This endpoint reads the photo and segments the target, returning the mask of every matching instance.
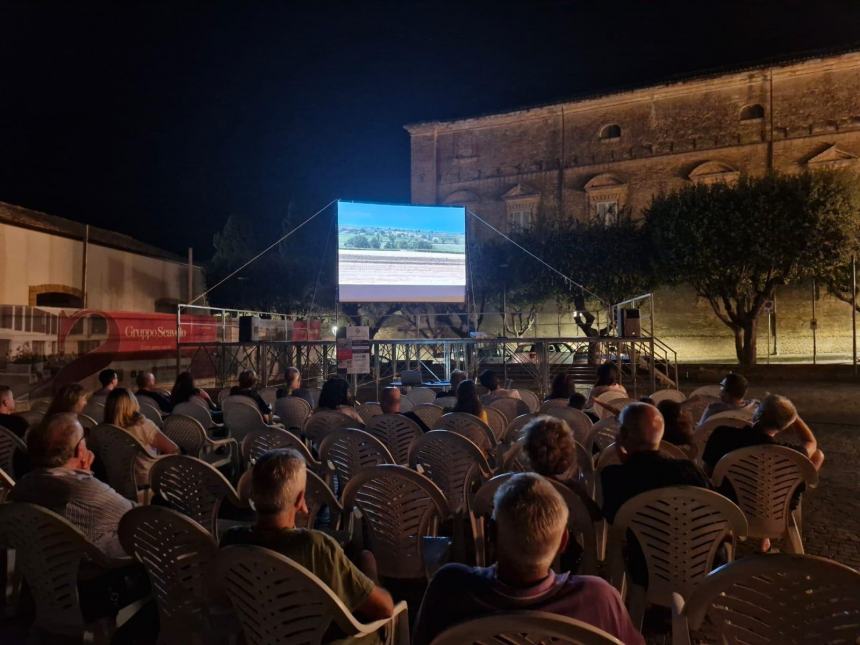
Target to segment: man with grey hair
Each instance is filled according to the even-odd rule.
[[[607,632],[627,644],[644,644],[644,639],[633,626],[618,592],[602,578],[574,575],[569,572],[557,574],[550,568],[556,556],[565,549],[569,538],[567,527],[568,509],[562,497],[548,480],[534,473],[521,473],[513,476],[499,488],[495,496],[493,516],[490,533],[495,537],[497,561],[495,565],[484,568],[453,564],[443,566],[431,580],[418,613],[413,638],[413,645],[426,645],[447,628],[461,622],[498,612],[533,610],[548,612],[584,621]]]
[[[325,583],[350,610],[364,620],[376,620],[390,617],[393,612],[393,602],[389,593],[380,587],[349,560],[335,540],[321,531],[296,528],[297,514],[308,512],[305,497],[307,474],[305,461],[297,451],[290,449],[278,449],[267,452],[258,459],[251,472],[250,501],[258,516],[253,527],[237,527],[226,532],[221,540],[221,547],[237,544],[248,544],[260,546],[276,551],[297,562],[311,571]]]
[[[731,451],[750,446],[770,444],[783,444],[798,450],[807,456],[818,470],[824,462],[824,454],[818,447],[817,440],[808,425],[800,418],[794,405],[787,397],[769,393],[760,403],[754,415],[752,425],[742,428],[723,426],[716,428],[709,438],[702,455],[706,470],[711,473],[720,459]]]
[[[158,388],[155,376],[152,372],[143,371],[137,374],[136,381],[138,388],[136,395],[138,398],[145,397],[149,400],[155,403],[159,410],[163,413],[167,414],[171,413],[173,409],[173,405],[169,396]]]

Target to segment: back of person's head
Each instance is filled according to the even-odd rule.
[[[506,568],[523,577],[548,572],[556,555],[565,545],[568,508],[562,497],[550,482],[536,473],[520,473],[513,476],[499,488],[494,497],[493,517],[496,527],[497,556],[500,563],[504,561]]]
[[[382,390],[380,398],[380,403],[383,413],[388,414],[396,413],[400,411],[400,407],[401,393],[398,387],[388,386]]]
[[[462,412],[471,414],[475,416],[480,416],[483,411],[483,406],[477,392],[476,383],[470,379],[464,379],[458,386],[456,394],[457,400],[453,412]]]
[[[307,481],[306,464],[300,453],[293,449],[276,449],[264,453],[253,466],[250,498],[256,512],[262,515],[272,515],[289,511],[296,508],[305,490]]]
[[[586,396],[579,392],[573,392],[569,398],[569,407],[571,407],[579,410],[583,410],[587,401]]]
[[[124,428],[128,428],[143,422],[144,418],[140,410],[139,402],[134,394],[128,388],[116,388],[108,395],[105,405],[105,415],[104,419],[105,423],[112,424]]]
[[[646,451],[658,450],[664,433],[664,422],[662,416],[655,406],[644,403],[636,402],[628,405],[620,412],[619,419],[621,425],[617,439],[628,454]]]
[[[571,375],[565,371],[556,375],[553,379],[551,385],[551,390],[548,399],[569,399],[574,391],[574,383]]]
[[[98,379],[102,387],[107,387],[112,383],[118,379],[118,373],[116,370],[108,368],[101,371],[98,376]]]
[[[53,468],[65,465],[74,457],[77,448],[84,436],[84,431],[75,414],[68,412],[47,416],[41,423],[31,428],[27,434],[27,445],[29,458],[34,467]]]
[[[349,384],[345,379],[338,377],[331,377],[322,386],[318,402],[319,408],[334,409],[341,405],[352,406],[352,401],[349,395]]]
[[[294,387],[300,377],[301,376],[300,371],[296,368],[291,366],[286,368],[285,373],[285,382],[288,387]]]
[[[136,383],[139,390],[144,390],[155,385],[156,381],[154,374],[151,372],[139,372],[136,378]]]
[[[618,369],[615,364],[607,361],[599,366],[596,371],[597,378],[595,384],[597,386],[615,385],[618,381]]]
[[[743,399],[746,394],[748,383],[747,379],[742,375],[737,373],[731,372],[724,377],[720,384],[722,392],[732,399],[739,400]]]
[[[657,408],[661,414],[664,420],[664,434],[665,440],[676,445],[685,445],[691,442],[694,426],[692,418],[689,412],[678,402],[666,399],[657,403]]]
[[[47,417],[57,414],[67,412],[80,413],[86,405],[87,393],[83,386],[77,383],[71,383],[63,386],[56,393],[45,415]]]
[[[240,389],[253,389],[257,382],[257,378],[256,373],[252,370],[245,370],[240,373],[238,378],[238,382]]]
[[[187,402],[193,395],[196,388],[193,377],[190,371],[185,371],[178,374],[171,392],[171,399],[172,403],[177,404]]]
[[[798,415],[795,405],[787,398],[783,396],[775,394],[768,394],[761,401],[754,415],[754,422],[766,430],[773,430],[780,431],[785,429],[795,422]]]
[[[551,416],[540,416],[528,423],[523,430],[524,441],[523,449],[533,470],[539,474],[549,477],[564,475],[573,476],[578,466],[575,439],[572,431],[565,421]]]
[[[450,382],[451,390],[456,393],[458,387],[461,382],[467,378],[467,373],[462,370],[456,369],[451,372],[450,377]]]
[[[480,374],[479,379],[480,384],[491,392],[497,389],[499,385],[498,382],[498,378],[494,371],[489,369],[485,370]]]
[[[14,396],[12,388],[6,385],[0,385],[0,409],[8,409],[9,411],[14,410]]]

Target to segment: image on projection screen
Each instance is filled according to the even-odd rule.
[[[466,281],[465,259],[465,209],[461,207],[390,205],[349,202],[338,202],[338,267],[339,301],[344,302],[464,302]]]

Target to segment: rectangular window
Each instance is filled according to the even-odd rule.
[[[600,201],[595,203],[597,219],[606,226],[617,224],[618,220],[618,202],[614,200],[610,201]]]

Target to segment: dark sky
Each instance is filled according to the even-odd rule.
[[[178,252],[193,244],[198,258],[210,255],[212,235],[231,213],[255,219],[275,237],[289,201],[308,214],[334,197],[395,202],[409,200],[409,145],[404,123],[504,110],[598,90],[645,83],[687,73],[816,50],[860,45],[860,1],[844,0],[635,2],[538,0],[527,2],[332,1],[284,2],[133,2],[95,3],[75,2],[0,2],[0,199],[123,232]]]

